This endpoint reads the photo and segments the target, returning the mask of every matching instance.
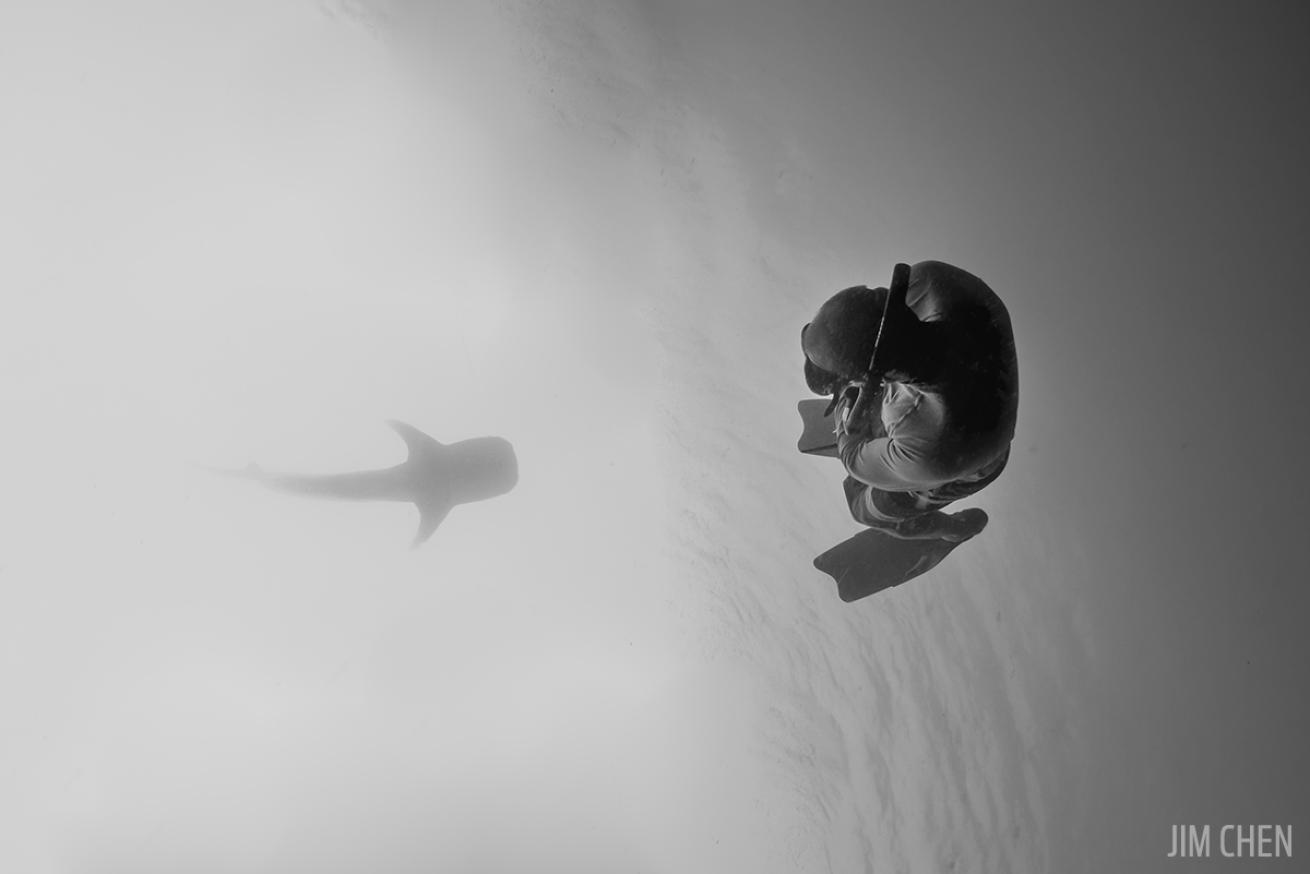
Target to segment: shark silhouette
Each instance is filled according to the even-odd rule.
[[[389,424],[408,445],[408,458],[402,463],[389,468],[327,475],[307,475],[267,472],[253,464],[244,470],[220,470],[216,472],[240,477],[286,493],[326,499],[362,501],[394,501],[415,503],[420,515],[418,529],[411,547],[418,547],[429,538],[455,505],[483,500],[508,493],[518,481],[517,460],[510,442],[498,437],[480,437],[449,444],[443,444],[409,424],[391,419]]]

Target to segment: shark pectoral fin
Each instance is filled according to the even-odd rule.
[[[410,548],[416,548],[428,540],[450,511],[451,507],[449,503],[426,502],[416,504],[420,513],[419,527]]]
[[[429,455],[435,451],[444,447],[441,443],[413,426],[397,420],[388,420],[388,423],[406,443],[411,458]]]

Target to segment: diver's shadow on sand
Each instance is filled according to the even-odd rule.
[[[408,445],[408,457],[404,462],[389,468],[325,475],[308,475],[268,472],[253,464],[244,470],[220,470],[216,472],[256,482],[274,490],[314,498],[356,501],[395,501],[415,504],[420,514],[419,526],[411,546],[416,547],[427,541],[455,505],[489,499],[509,492],[518,482],[518,464],[512,445],[501,437],[478,437],[446,445],[406,423],[393,420],[388,423]]]

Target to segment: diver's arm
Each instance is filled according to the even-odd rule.
[[[915,491],[933,488],[957,478],[959,473],[943,463],[941,441],[943,415],[940,401],[930,393],[889,382],[885,384],[876,401],[866,405],[867,414],[850,418],[838,436],[838,451],[849,476],[883,491]]]
[[[885,491],[902,491],[913,490],[922,486],[917,477],[907,476],[906,464],[897,462],[904,456],[894,440],[885,436],[871,438],[849,433],[838,434],[838,453],[848,474],[857,480]]]
[[[838,453],[848,474],[855,479],[884,491],[914,491],[932,488],[953,479],[931,461],[930,447],[917,445],[919,441],[887,436],[881,427],[882,422],[877,422],[877,427],[845,431],[838,434]]]
[[[882,386],[861,385],[857,396],[852,392],[840,400],[837,415],[837,439],[838,453],[849,476],[863,483],[886,489],[885,483],[899,480],[884,459],[889,441],[881,416]]]

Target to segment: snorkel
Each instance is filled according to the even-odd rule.
[[[894,308],[904,308],[908,290],[911,268],[907,263],[897,263],[894,268],[889,290],[879,322],[872,353],[864,376],[849,380],[835,389],[832,401],[825,415],[831,414],[835,408],[840,408],[835,420],[835,428],[838,433],[845,432],[847,423],[861,421],[869,404],[877,397],[881,395],[887,366],[879,360],[889,316]]]

